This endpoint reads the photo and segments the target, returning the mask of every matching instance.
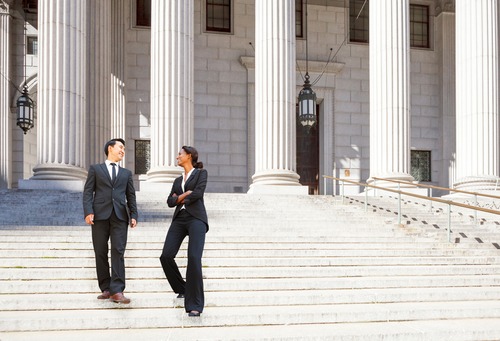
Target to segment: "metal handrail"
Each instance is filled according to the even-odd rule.
[[[401,225],[401,195],[405,195],[431,201],[432,202],[439,202],[448,206],[448,227],[447,231],[448,237],[448,242],[450,242],[451,222],[451,205],[474,210],[475,212],[480,211],[488,213],[500,215],[500,211],[461,203],[434,197],[425,196],[418,194],[374,185],[335,177],[331,176],[323,175],[323,178],[330,179],[341,182],[342,192],[341,190],[342,204],[344,200],[344,184],[345,182],[375,189],[378,189],[398,194],[398,224]],[[365,189],[365,211],[367,211],[368,197],[368,193]],[[401,181],[401,183],[416,185],[410,182]],[[387,179],[379,178],[373,178],[385,181]],[[387,180],[393,182],[400,182],[397,180]],[[466,193],[473,193],[475,192],[460,191]],[[422,185],[426,187],[430,185]]]
[[[372,177],[372,179],[376,180],[380,180],[389,182],[407,184],[414,186],[425,188],[433,189],[437,189],[446,191],[467,194],[497,199],[500,199],[500,196],[483,193],[477,192],[473,192],[456,189],[449,188],[431,185],[422,184],[418,183],[414,183],[409,181],[399,180],[380,178],[376,177]]]
[[[401,184],[406,184],[422,188],[426,188],[430,189],[429,198],[432,197],[432,189],[437,189],[446,191],[451,192],[460,193],[474,196],[475,203],[479,206],[478,197],[483,197],[487,198],[500,199],[500,196],[493,195],[484,193],[474,192],[467,191],[449,188],[431,185],[421,184],[403,180],[388,179],[384,178],[373,177],[372,179]],[[474,221],[477,225],[477,210],[474,210]],[[432,211],[432,199],[430,202],[430,211]]]

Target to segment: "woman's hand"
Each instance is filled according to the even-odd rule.
[[[177,202],[179,204],[184,204],[184,200],[187,196],[191,194],[192,192],[193,191],[189,190],[183,193],[179,196],[178,195]],[[177,196],[175,193],[173,196]]]

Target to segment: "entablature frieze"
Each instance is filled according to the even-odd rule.
[[[336,75],[342,71],[346,63],[331,62],[327,64],[327,61],[315,61],[297,60],[297,65],[296,70],[298,71],[305,72],[306,68],[306,63],[308,64],[307,67],[309,73],[323,73]],[[249,56],[240,56],[240,63],[248,70],[252,69],[253,71],[255,68],[255,57]]]

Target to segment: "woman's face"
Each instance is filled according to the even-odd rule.
[[[182,167],[187,164],[190,164],[191,162],[191,155],[186,153],[187,152],[183,149],[181,149],[178,154],[177,159],[176,157],[178,165]]]

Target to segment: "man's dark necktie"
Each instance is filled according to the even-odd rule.
[[[114,183],[114,182],[116,178],[116,163],[110,163],[112,166],[112,177],[111,179],[113,183]]]

